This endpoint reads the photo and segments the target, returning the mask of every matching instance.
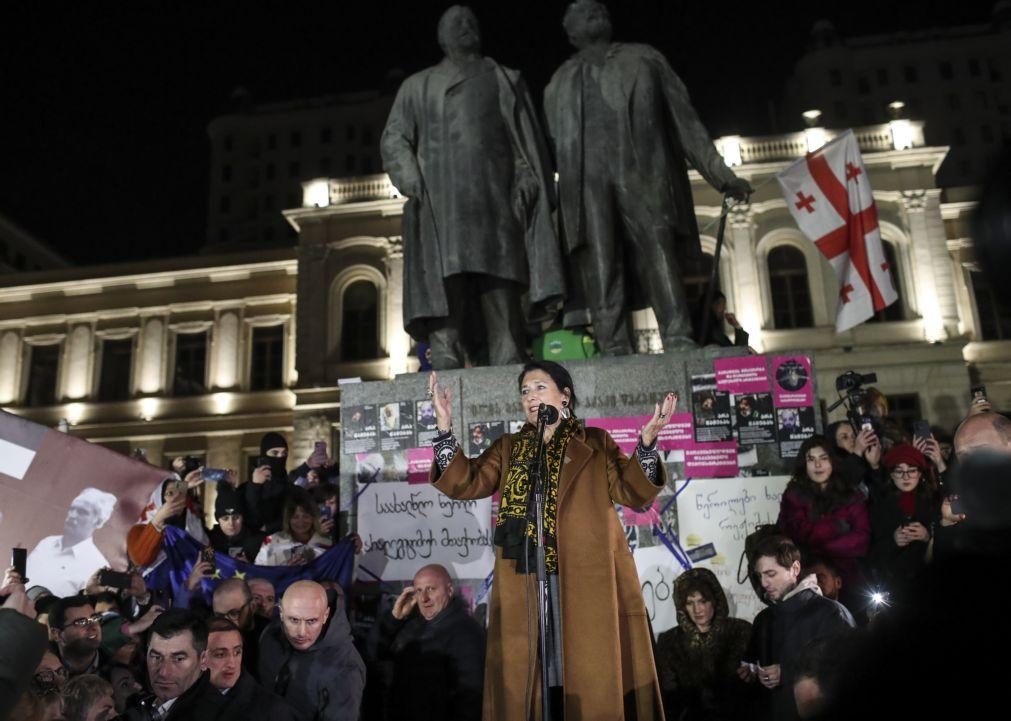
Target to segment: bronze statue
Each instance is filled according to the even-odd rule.
[[[725,165],[691,104],[687,90],[660,52],[648,45],[611,43],[611,23],[606,7],[595,0],[579,0],[568,7],[562,22],[576,53],[556,71],[545,92],[545,109],[549,135],[554,145],[559,176],[559,199],[563,244],[571,263],[570,297],[566,309],[586,309],[600,351],[607,356],[634,352],[628,325],[628,308],[653,306],[665,351],[694,347],[680,268],[685,259],[701,252],[685,158],[714,188],[743,200],[752,188]],[[627,302],[636,293],[644,302]]]
[[[396,98],[380,143],[384,165],[397,189],[409,199],[404,208],[404,328],[417,340],[430,342],[434,369],[463,367],[466,348],[474,358],[473,337],[486,346],[488,361],[494,365],[519,362],[525,357],[520,295],[526,291],[528,315],[537,320],[564,295],[562,256],[551,219],[550,180],[546,149],[529,94],[519,73],[481,55],[478,22],[471,9],[454,5],[439,19],[438,40],[446,56],[439,64],[406,78]]]

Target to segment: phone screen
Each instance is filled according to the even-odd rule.
[[[23,548],[11,548],[11,565],[20,575],[22,580],[26,580],[26,571],[27,549]]]

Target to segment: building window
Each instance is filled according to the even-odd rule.
[[[199,395],[208,392],[205,384],[206,378],[207,332],[196,333],[177,333],[175,339],[175,358],[173,388],[173,395],[180,396]]]
[[[294,178],[299,176],[300,172],[300,165],[298,161],[291,161],[289,164],[289,176]]]
[[[283,387],[284,349],[284,325],[253,328],[251,348],[250,379],[250,390],[255,391],[277,389]]]
[[[767,259],[772,300],[774,328],[785,329],[809,327],[813,325],[813,314],[806,262],[804,255],[800,250],[788,245],[781,245],[771,250]]]
[[[876,313],[866,322],[888,322],[904,320],[906,316],[905,299],[901,288],[899,268],[896,249],[892,243],[882,240],[884,254],[888,265],[888,272],[891,278],[893,286],[898,291],[898,299],[888,307]]]
[[[938,66],[941,79],[946,80],[953,80],[953,72],[951,63],[948,61],[941,61]]]
[[[887,86],[889,82],[889,74],[887,68],[876,68],[876,78],[878,86]]]
[[[897,422],[901,428],[911,428],[913,422],[920,420],[924,417],[920,407],[920,400],[918,394],[888,394],[888,417]]]
[[[101,362],[98,392],[98,398],[102,401],[120,401],[128,399],[130,395],[130,381],[132,360],[133,340],[128,338],[119,340],[106,340],[102,341]]]
[[[907,83],[916,83],[918,79],[918,74],[916,66],[904,66],[904,78]]]
[[[858,91],[860,95],[870,95],[870,84],[868,78],[862,75],[858,80]]]
[[[319,168],[321,174],[329,174],[331,169],[331,158],[328,156],[324,156],[319,159]]]
[[[829,73],[830,85],[833,87],[840,87],[842,84],[842,79],[840,70],[836,68],[832,68]]]
[[[700,315],[713,265],[713,256],[704,252],[698,257],[687,260],[682,264],[683,281],[688,307],[698,315]],[[717,276],[717,291],[719,288],[719,280]]]
[[[61,346],[57,344],[52,345],[30,346],[30,353],[26,397],[26,405],[34,407],[54,405],[56,401],[56,390],[58,375],[58,369]]]
[[[1011,307],[1002,301],[984,276],[978,272],[972,272],[971,277],[980,323],[979,331],[981,336],[980,340],[988,341],[1005,340],[1011,339]]]
[[[327,144],[331,142],[332,138],[332,128],[328,127],[323,127],[320,131],[320,144]]]
[[[377,287],[370,281],[360,280],[350,284],[343,292],[341,308],[341,359],[345,361],[374,359],[379,356],[378,317],[378,308],[379,296]]]
[[[290,143],[291,147],[295,148],[299,148],[301,145],[301,133],[298,131],[292,131],[290,135]]]

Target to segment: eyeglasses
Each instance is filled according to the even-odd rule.
[[[234,622],[237,622],[243,612],[250,604],[246,603],[239,607],[231,610],[220,613],[216,613],[215,616],[219,617],[223,617]]]
[[[79,628],[85,628],[89,626],[102,623],[102,615],[95,615],[93,616],[76,619],[68,623],[63,626],[64,629],[70,626],[73,626]]]
[[[902,469],[896,468],[891,471],[892,476],[905,477],[912,477],[917,475],[921,472],[919,468]]]

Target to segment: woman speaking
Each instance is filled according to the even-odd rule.
[[[495,532],[496,558],[490,606],[483,708],[484,721],[540,718],[540,683],[536,586],[536,531],[527,503],[532,492],[530,470],[537,451],[538,412],[542,404],[559,410],[558,418],[544,427],[544,541],[549,591],[546,640],[548,672],[553,719],[633,719],[649,721],[663,717],[649,629],[636,568],[613,503],[636,508],[648,506],[664,486],[666,476],[656,448],[656,436],[669,421],[678,399],[668,392],[642,430],[634,459],[627,458],[603,429],[583,428],[575,417],[576,398],[570,374],[559,364],[544,360],[527,364],[518,378],[519,399],[527,422],[519,432],[502,436],[477,458],[467,458],[452,431],[452,400],[450,390],[439,387],[434,371],[430,376],[429,393],[433,397],[438,426],[431,480],[438,489],[454,499],[476,499],[501,493]]]

